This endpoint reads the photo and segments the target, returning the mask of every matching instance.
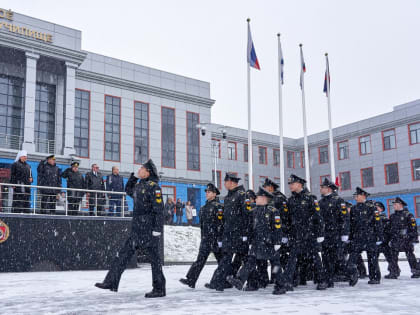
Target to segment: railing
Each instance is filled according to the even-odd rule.
[[[38,138],[36,140],[35,138],[36,151],[41,153],[54,154],[55,152],[55,140],[51,140]]]
[[[4,183],[0,183],[0,212],[22,214],[63,215],[84,216],[88,215],[93,216],[108,216],[113,215],[124,217],[131,216],[131,212],[128,208],[127,200],[125,192],[114,192],[98,190],[91,190],[60,187],[55,187],[31,185],[25,185]],[[112,205],[113,213],[109,212]]]
[[[5,148],[17,150],[20,150],[23,142],[23,136],[14,135],[6,134],[0,134],[0,147]]]

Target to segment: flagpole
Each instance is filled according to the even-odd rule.
[[[250,64],[251,63],[247,62],[247,90],[248,112],[248,177],[249,189],[253,190],[254,189],[253,180],[253,158],[252,151],[253,153],[252,143],[252,139],[251,118],[251,101],[250,80]],[[249,26],[250,20],[248,17],[247,21],[248,25],[248,29],[246,30],[249,30]]]
[[[277,34],[278,40],[278,59],[279,67],[278,71],[279,79],[279,142],[280,148],[279,146],[280,153],[279,151],[280,159],[280,188],[281,192],[285,193],[285,180],[284,173],[285,175],[284,159],[283,124],[283,115],[282,92],[282,86],[283,82],[282,77],[282,57],[280,37],[280,33]]]
[[[326,79],[327,95],[328,113],[329,135],[329,150],[330,158],[331,178],[331,182],[335,182],[336,177],[335,170],[335,160],[333,142],[333,137],[331,112],[330,95],[330,73],[329,68],[328,53],[325,53],[326,61]]]
[[[310,179],[309,160],[308,140],[307,135],[307,128],[306,107],[305,101],[304,82],[304,76],[302,72],[301,74],[301,80],[302,102],[303,124],[304,139],[304,143],[305,165],[305,178],[307,182],[307,185],[310,189],[311,185]],[[303,60],[302,44],[298,45],[300,46],[301,60]],[[302,68],[301,71],[303,72]]]

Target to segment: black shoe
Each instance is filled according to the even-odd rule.
[[[320,282],[319,284],[318,282],[316,289],[319,290],[326,290],[328,288],[328,284],[325,282]]]
[[[389,274],[384,276],[385,279],[398,279],[398,276],[395,274],[391,273]]]
[[[204,285],[205,287],[206,288],[214,290],[216,288],[214,286],[209,283],[207,283]]]
[[[165,297],[166,295],[166,290],[164,289],[162,290],[152,290],[152,291],[145,294],[145,298],[154,298]]]
[[[380,281],[378,280],[369,280],[368,283],[369,284],[373,285],[380,284]]]
[[[287,291],[294,291],[294,289],[292,285],[288,283],[287,282],[284,286],[284,287],[286,290]]]
[[[411,278],[414,278],[412,279],[416,278],[420,278],[420,274],[412,274]]]
[[[189,286],[191,288],[195,288],[195,283],[194,283],[190,280],[185,278],[181,278],[179,281],[183,284]]]
[[[365,279],[368,275],[366,273],[362,273],[359,275],[359,279]]]
[[[334,288],[334,282],[329,282],[328,284],[328,288]]]
[[[117,290],[119,289],[105,283],[97,283],[94,285],[98,288],[112,291],[115,292],[119,291]]]
[[[230,282],[225,281],[224,288],[225,289],[229,289],[233,288],[232,284],[228,283]]]
[[[307,281],[305,280],[301,280],[299,283],[299,285],[303,285],[306,286],[307,285]]]
[[[257,291],[260,289],[252,286],[246,286],[244,290],[245,291],[251,292],[252,291]]]
[[[334,282],[345,282],[349,281],[349,278],[347,276],[343,275],[339,275],[334,277]]]
[[[272,294],[275,295],[279,295],[286,294],[286,290],[287,291],[285,287],[278,287],[276,285]]]
[[[359,278],[357,273],[352,273],[354,274],[350,275],[349,284],[351,286],[355,286],[357,283]]]
[[[233,278],[235,277],[231,276],[227,278],[227,282],[228,282],[236,288],[236,289],[240,290],[244,289],[243,288],[244,283],[239,279],[237,278]]]

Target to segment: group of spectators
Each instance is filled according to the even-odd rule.
[[[168,225],[182,225],[182,219],[184,215],[184,208],[185,210],[185,214],[187,221],[188,225],[196,224],[197,211],[195,207],[192,205],[190,201],[182,202],[180,198],[176,202],[170,197],[168,197],[167,201],[164,208],[165,216],[165,223]]]

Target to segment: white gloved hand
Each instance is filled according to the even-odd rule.
[[[349,238],[349,236],[348,235],[345,235],[341,236],[341,241],[344,242],[348,242]]]
[[[318,243],[322,243],[324,241],[324,237],[318,237],[317,240]]]
[[[377,247],[378,246],[382,244],[382,241],[377,241],[379,242],[376,242]]]
[[[152,235],[156,237],[160,236],[162,234],[159,232],[152,231]]]
[[[222,242],[217,242],[219,248],[223,247],[222,246]]]
[[[281,246],[279,245],[274,245],[275,252],[276,251],[278,251],[279,250]]]
[[[281,241],[283,244],[287,244],[288,242],[288,238],[287,237],[283,237]]]
[[[246,242],[247,241],[247,237],[245,236],[243,237],[242,238],[243,242]]]

